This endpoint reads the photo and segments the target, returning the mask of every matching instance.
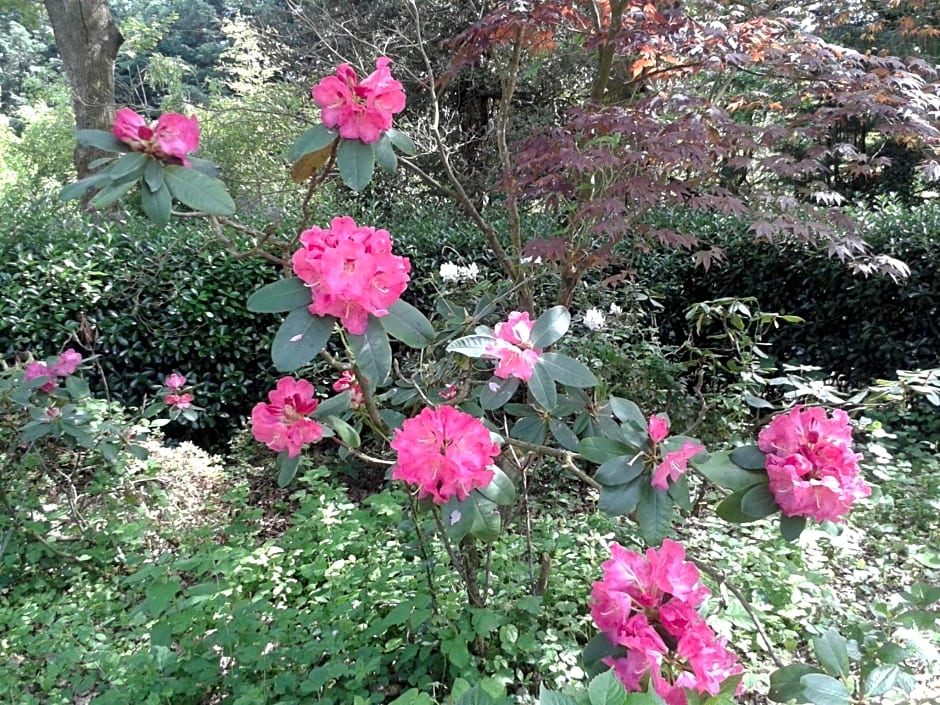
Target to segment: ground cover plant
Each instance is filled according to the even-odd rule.
[[[823,609],[836,592],[826,578],[870,577],[855,516],[891,501],[871,481],[896,477],[857,451],[862,432],[875,459],[894,459],[878,423],[851,418],[833,399],[861,412],[884,402],[938,404],[936,370],[914,371],[854,392],[808,385],[795,375],[763,379],[761,331],[789,317],[755,310],[734,297],[694,304],[686,317],[696,328],[717,321],[731,357],[701,356],[740,379],[723,388],[686,387],[700,409],[690,424],[614,393],[603,366],[579,345],[570,308],[589,271],[614,265],[626,232],[678,246],[680,233],[642,227],[665,204],[743,213],[756,234],[820,237],[859,268],[905,274],[902,262],[868,254],[845,220],[839,189],[801,181],[850,151],[852,164],[826,173],[839,179],[887,166],[861,142],[814,150],[849,113],[870,112],[869,130],[929,147],[938,135],[924,118],[934,101],[920,64],[876,60],[794,34],[792,24],[741,21],[724,32],[681,12],[613,3],[589,16],[578,5],[499,6],[454,40],[455,59],[439,77],[424,47],[420,8],[411,5],[432,113],[430,135],[446,184],[419,166],[415,141],[394,125],[408,100],[388,58],[379,54],[364,71],[342,62],[310,90],[320,118],[288,148],[292,179],[305,185],[295,239],[233,219],[237,206],[213,164],[194,156],[202,136],[197,117],[166,111],[154,118],[121,108],[109,130],[79,129],[81,178],[60,193],[100,211],[125,202],[162,228],[181,218],[205,219],[224,240],[226,228],[252,237],[246,253],[281,266],[282,277],[244,292],[248,311],[278,320],[269,352],[280,377],[250,409],[250,438],[276,455],[267,477],[283,490],[265,512],[237,480],[227,497],[206,491],[206,519],[184,527],[152,503],[180,503],[181,485],[141,442],[166,420],[197,422],[201,409],[188,371],[159,370],[154,403],[135,409],[96,399],[78,372],[96,361],[70,348],[42,361],[28,356],[2,373],[6,458],[22,501],[4,489],[3,550],[11,602],[38,620],[18,629],[11,667],[37,684],[14,692],[37,702],[297,702],[490,703],[719,705],[758,694],[778,702],[857,703],[930,699],[936,671],[936,555],[930,526],[892,573],[875,553],[870,559],[890,580],[866,613],[864,588],[841,610]],[[473,284],[481,267],[442,262],[440,295],[405,299],[416,266],[387,229],[338,212],[314,218],[313,199],[332,177],[356,193],[370,187],[378,167],[392,176],[401,163],[451,196],[474,224],[502,278]],[[500,231],[463,187],[440,125],[440,89],[484,55],[506,60],[495,132],[507,232]],[[734,122],[722,108],[709,108],[704,133],[699,99],[637,97],[624,111],[611,81],[613,51],[625,57],[643,48],[633,78],[664,61],[663,80],[712,81],[757,59],[810,86],[798,96],[779,87],[779,121]],[[594,39],[574,42],[599,60],[587,100],[556,127],[537,128],[515,162],[507,142],[513,96],[525,62],[592,26]],[[60,621],[57,591],[79,584],[92,596],[88,621]],[[763,178],[745,193],[690,174],[693,163],[703,174],[718,163]],[[36,624],[59,625],[83,646],[42,656],[50,641],[32,641]],[[561,227],[557,238],[530,237],[525,208],[552,213]],[[575,323],[594,333],[623,310],[588,308]],[[728,413],[723,433],[695,437],[709,410]],[[885,78],[878,96],[835,91]],[[714,60],[674,67],[675,56],[697,56],[704,44]],[[261,450],[240,446],[233,477]],[[782,387],[777,406],[757,394],[761,385]],[[638,172],[635,153],[666,146]],[[774,152],[782,133],[802,160]],[[795,116],[810,100],[824,103],[809,119]],[[762,569],[759,580],[740,579],[752,561]],[[935,462],[917,468],[928,488]],[[705,266],[722,254],[714,247],[698,260]],[[221,485],[216,472],[202,473],[205,486]],[[643,32],[658,37],[652,46],[636,44]],[[91,148],[106,154],[88,163]]]

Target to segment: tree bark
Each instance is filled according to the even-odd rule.
[[[118,50],[124,39],[113,20],[107,0],[44,0],[58,49],[69,82],[77,129],[91,129],[110,130],[115,111],[114,66]],[[91,173],[88,166],[92,160],[100,156],[100,152],[92,148],[77,146],[73,155],[79,179]]]

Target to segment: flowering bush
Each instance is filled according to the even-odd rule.
[[[56,385],[56,377],[67,377],[74,374],[82,360],[81,354],[70,348],[61,353],[57,358],[45,362],[35,361],[28,363],[24,370],[24,381],[29,381],[42,378],[50,378],[40,386],[40,390],[46,393],[52,392]]]
[[[453,497],[464,501],[473,489],[486,486],[493,478],[492,460],[500,453],[499,445],[491,441],[489,432],[479,420],[450,406],[427,407],[415,417],[405,421],[389,445],[398,453],[397,461],[393,468],[392,477],[417,486],[419,498],[430,496],[435,503],[444,504]]]
[[[649,682],[668,705],[686,705],[685,687],[716,696],[724,679],[743,672],[735,657],[725,647],[725,640],[716,636],[695,610],[710,593],[700,582],[698,570],[693,563],[686,561],[684,547],[667,538],[659,550],[649,549],[645,556],[625,549],[616,543],[610,545],[612,558],[603,564],[604,578],[593,584],[591,613],[595,623],[611,644],[626,649],[626,655],[608,656],[604,660],[614,671],[627,690],[633,692],[645,690]]]
[[[841,522],[855,501],[871,494],[871,489],[860,475],[858,462],[861,456],[851,451],[852,440],[850,423],[845,411],[834,410],[830,419],[825,410],[818,407],[804,408],[797,406],[787,413],[778,415],[759,434],[758,447],[767,454],[766,463],[770,490],[783,513],[788,516],[810,517],[818,522],[827,521]]]
[[[391,240],[388,231],[366,226],[358,226],[350,216],[333,218],[329,229],[314,227],[301,233],[300,238],[303,247],[294,254],[292,260],[294,272],[310,289],[313,298],[309,308],[310,313],[319,316],[335,316],[351,334],[360,335],[366,331],[368,314],[378,317],[387,315],[389,307],[397,301],[409,282],[410,263],[409,259],[391,254]]]
[[[148,124],[144,118],[129,108],[122,108],[117,111],[112,131],[115,136],[135,151],[147,153],[160,160],[191,166],[187,156],[199,147],[200,131],[196,116],[187,117],[177,113],[164,113],[153,124]]]
[[[323,426],[307,417],[317,409],[318,402],[314,397],[314,387],[309,381],[284,377],[277,382],[276,389],[269,392],[269,403],[260,402],[253,408],[251,417],[252,433],[256,439],[276,451],[287,451],[288,456],[292,458],[298,456],[305,445],[318,441],[323,437]]]
[[[335,75],[323,78],[312,90],[312,97],[322,111],[322,123],[329,128],[338,128],[340,136],[345,139],[357,139],[366,144],[370,144],[379,140],[382,134],[392,128],[392,116],[403,111],[406,99],[401,83],[392,78],[389,68],[391,60],[386,57],[379,57],[376,61],[376,70],[360,82],[353,68],[345,63],[338,67]]]

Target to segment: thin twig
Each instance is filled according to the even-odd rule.
[[[370,456],[363,452],[351,446],[334,436],[333,439],[336,443],[346,449],[351,454],[369,463],[382,466],[391,466],[395,464],[395,461],[381,459]]]
[[[457,555],[450,541],[442,519],[439,507],[435,505],[431,509],[440,534],[442,542],[454,568],[463,580],[469,601],[474,606],[482,607],[484,604],[477,590],[472,586],[466,563]]]
[[[516,439],[507,437],[506,441],[510,446],[514,446],[524,450],[530,451],[557,458],[563,461],[563,465],[567,469],[581,481],[595,489],[600,490],[601,486],[598,482],[588,475],[576,464],[575,459],[580,457],[577,453],[553,448],[547,446],[529,443]]]
[[[408,495],[409,508],[414,525],[423,562],[425,569],[425,573],[431,604],[432,614],[438,614],[438,607],[431,566],[431,559],[417,513],[417,509],[414,496],[409,492]]]

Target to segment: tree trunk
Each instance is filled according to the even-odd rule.
[[[77,129],[91,129],[110,130],[115,112],[114,81],[114,66],[118,50],[124,39],[113,20],[107,0],[44,0],[58,49],[70,86]],[[79,179],[91,173],[88,166],[91,161],[101,155],[99,151],[92,148],[77,146],[73,155]]]

